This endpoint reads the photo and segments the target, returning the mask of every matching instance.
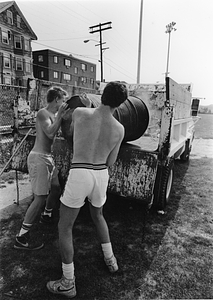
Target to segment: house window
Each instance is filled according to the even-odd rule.
[[[54,71],[53,76],[53,77],[57,79],[58,77],[58,72]]]
[[[64,73],[63,75],[64,79],[65,80],[70,81],[71,79],[71,75],[69,74]]]
[[[38,62],[43,62],[43,55],[39,55],[38,58]]]
[[[9,44],[9,32],[2,31],[2,42],[6,44]]]
[[[21,28],[21,18],[18,14],[17,16],[17,27],[20,28]]]
[[[94,66],[91,66],[90,70],[92,71],[90,72],[94,72]]]
[[[4,77],[4,83],[10,85],[11,85],[11,78],[9,77]]]
[[[54,63],[58,63],[58,56],[53,56],[53,61]]]
[[[13,15],[11,11],[7,10],[7,22],[12,25],[13,25]]]
[[[87,83],[87,78],[85,77],[81,77],[82,84],[83,83]]]
[[[78,68],[76,66],[74,69],[74,73],[77,74],[78,74]]]
[[[8,57],[4,57],[4,67],[6,68],[10,68],[11,67],[10,63],[10,59]]]
[[[91,85],[92,84],[94,84],[94,79],[92,77],[90,80]]]
[[[31,63],[28,61],[26,61],[25,64],[25,69],[27,73],[31,73]]]
[[[44,78],[44,71],[40,71],[40,77],[43,78]]]
[[[87,68],[86,64],[81,63],[83,64],[81,64],[81,68],[84,72],[85,70],[86,72]]]
[[[71,65],[71,64],[70,60],[66,59],[65,60],[64,62],[65,66],[70,67]]]
[[[14,36],[15,48],[18,49],[22,49],[21,37],[19,36]]]
[[[25,39],[24,42],[24,46],[26,51],[30,51],[30,41]]]
[[[23,60],[20,58],[16,58],[16,70],[21,71],[23,70]]]

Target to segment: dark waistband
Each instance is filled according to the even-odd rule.
[[[81,168],[86,169],[101,170],[107,169],[107,165],[105,164],[98,164],[82,163],[72,163],[70,169]]]

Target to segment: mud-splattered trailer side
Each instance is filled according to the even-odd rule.
[[[110,177],[108,191],[123,197],[132,199],[146,203],[149,207],[153,206],[157,209],[164,209],[169,200],[173,179],[173,169],[174,159],[180,158],[185,161],[188,160],[192,144],[194,132],[194,125],[196,116],[192,116],[191,110],[192,102],[192,97],[190,89],[190,85],[180,85],[167,76],[165,85],[147,85],[129,85],[130,96],[135,97],[144,103],[149,115],[147,126],[145,132],[143,127],[143,135],[136,140],[131,140],[122,144],[117,160],[113,166],[109,168]],[[69,171],[72,158],[72,144],[62,137],[57,137],[53,147],[53,154],[57,165],[59,169],[59,174],[62,187],[64,187]],[[34,144],[35,136],[29,135],[13,159],[12,168],[23,172],[27,172],[27,167],[26,163],[29,152]],[[15,144],[14,149],[18,146],[23,136],[20,135]],[[92,99],[97,95],[86,95]]]

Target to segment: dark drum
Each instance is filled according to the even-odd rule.
[[[144,102],[139,97],[129,96],[128,99],[117,108],[115,110],[113,116],[124,126],[125,130],[125,134],[123,142],[133,141],[141,137],[145,132],[148,126],[149,120],[149,113],[147,108]],[[71,116],[66,118],[62,120],[62,132],[64,137],[69,141],[70,136],[69,132],[71,120]],[[79,95],[74,95],[76,96],[71,97],[67,102],[71,109],[78,107],[86,107],[81,101]],[[101,103],[101,95],[89,94],[85,94],[89,99],[91,103],[91,107],[98,107]]]

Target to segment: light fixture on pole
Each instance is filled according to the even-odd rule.
[[[94,45],[96,46],[100,46],[100,59],[99,61],[101,65],[101,82],[103,82],[104,81],[103,76],[103,51],[107,50],[108,49],[110,48],[108,47],[103,48],[102,45],[107,43],[105,42],[100,41],[100,42],[96,40],[92,39],[87,39],[89,40],[84,40],[84,43],[89,43],[87,42],[92,41],[99,42],[99,44]]]
[[[169,33],[168,45],[167,60],[167,65],[166,70],[165,77],[168,77],[169,71],[168,73],[169,59],[170,43],[170,37],[172,30],[176,31],[177,29],[173,27],[177,24],[175,22],[171,22],[173,23],[168,23],[170,24],[166,25],[166,29],[165,33]]]

